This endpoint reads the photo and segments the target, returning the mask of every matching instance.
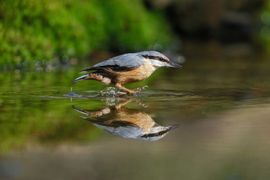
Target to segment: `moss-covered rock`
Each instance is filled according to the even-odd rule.
[[[165,45],[170,41],[171,37],[168,27],[160,14],[155,12],[149,12],[144,6],[141,0],[132,1],[122,0],[112,0],[108,1],[104,0],[83,0],[79,1],[63,0],[56,1],[52,0],[41,1],[29,0],[22,1],[18,0],[8,1],[0,1],[0,64],[20,64],[31,63],[37,61],[49,61],[55,59],[61,59],[69,57],[76,57],[80,58],[96,50],[134,51],[144,49],[153,48],[156,44]]]

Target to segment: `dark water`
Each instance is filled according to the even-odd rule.
[[[0,179],[131,179],[226,179],[230,180],[239,179],[270,179],[270,100],[269,69],[270,65],[269,56],[258,54],[237,54],[227,49],[212,49],[208,46],[208,51],[186,50],[186,62],[181,70],[165,69],[159,70],[147,81],[130,87],[150,86],[135,97],[101,97],[99,92],[107,87],[95,82],[82,82],[76,85],[71,84],[72,79],[76,77],[81,66],[47,72],[3,72],[0,78],[1,85],[0,98]]]

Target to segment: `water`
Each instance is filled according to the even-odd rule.
[[[194,54],[187,50],[185,54],[187,61],[181,70],[169,69],[158,70],[148,81],[137,84],[131,88],[149,86],[133,97],[125,97],[105,96],[99,92],[107,87],[94,81],[82,82],[72,86],[72,81],[81,67],[71,67],[66,70],[49,72],[3,72],[0,78],[1,85],[0,98],[0,179],[131,179],[260,179],[270,179],[270,144],[269,140],[270,118],[270,111],[269,58],[260,54],[229,56],[227,50],[224,57],[223,52],[208,53],[210,52]]]

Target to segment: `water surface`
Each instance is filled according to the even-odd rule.
[[[149,80],[129,87],[150,86],[135,97],[101,97],[99,93],[105,86],[92,81],[72,85],[72,81],[76,76],[81,66],[71,67],[64,70],[23,72],[25,71],[3,72],[0,78],[0,138],[0,179],[131,179],[266,179],[270,179],[270,144],[269,140],[270,120],[270,97],[269,72],[270,63],[267,56],[257,54],[245,56],[225,56],[220,52],[213,55],[208,53],[194,54],[187,51],[186,55],[188,60],[181,70],[165,69],[157,71]]]

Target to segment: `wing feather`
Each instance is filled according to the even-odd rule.
[[[114,69],[122,69],[120,70],[136,68],[140,66],[144,63],[143,58],[139,55],[135,53],[127,53],[129,54],[125,54],[118,56],[114,57],[99,63],[94,65],[94,66],[86,68],[81,71],[85,71],[96,70],[103,68],[107,68],[108,67]]]

